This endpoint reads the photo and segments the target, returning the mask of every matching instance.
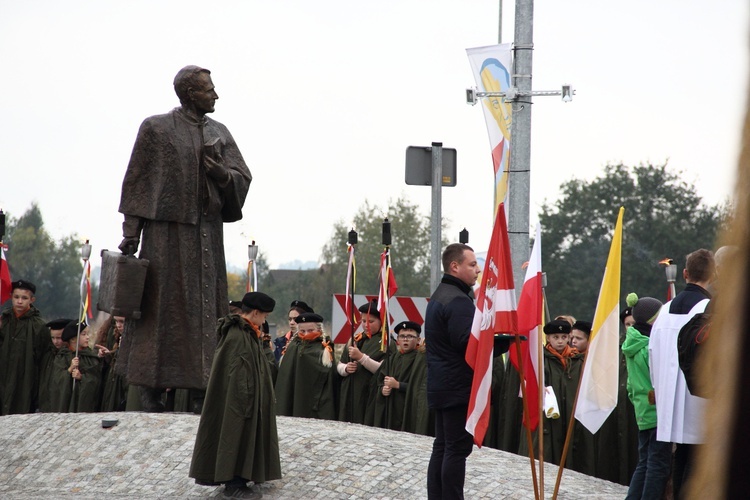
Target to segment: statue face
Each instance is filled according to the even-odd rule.
[[[218,97],[210,76],[208,73],[203,72],[198,75],[196,86],[190,89],[190,97],[197,113],[201,116],[215,111],[214,105]]]

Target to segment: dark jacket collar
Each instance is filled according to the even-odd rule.
[[[472,287],[471,287],[456,277],[448,274],[444,274],[440,282],[446,284],[458,287],[461,291],[468,295],[472,296]]]

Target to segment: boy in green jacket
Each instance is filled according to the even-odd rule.
[[[631,479],[626,499],[658,499],[662,497],[670,473],[671,443],[657,441],[656,436],[657,418],[653,387],[650,381],[648,347],[651,328],[662,306],[662,302],[650,297],[638,298],[636,294],[632,293],[627,296],[627,303],[632,309],[632,314],[635,324],[627,328],[625,340],[622,345],[622,351],[625,357],[628,375],[627,382],[628,397],[634,405],[638,428],[639,452],[638,463]]]

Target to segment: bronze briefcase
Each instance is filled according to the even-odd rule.
[[[127,256],[118,251],[110,251],[105,249],[101,251],[102,262],[100,280],[99,298],[97,305],[98,310],[107,312],[114,316],[121,316],[132,319],[139,319],[141,315],[141,301],[144,289],[145,280],[149,261],[145,259],[140,259],[134,256]]]

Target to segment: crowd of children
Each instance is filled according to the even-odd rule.
[[[361,329],[336,356],[330,337],[324,332],[324,318],[301,300],[289,304],[289,332],[272,340],[266,323],[260,328],[263,353],[274,388],[276,415],[337,420],[427,435],[434,434],[434,418],[427,404],[425,350],[421,325],[408,320],[395,325],[387,350],[381,350],[381,322],[376,300],[361,306]],[[129,408],[128,383],[114,369],[125,318],[111,316],[93,335],[87,323],[63,318],[45,323],[34,304],[35,285],[21,279],[13,283],[11,307],[3,311],[0,338],[0,398],[2,413],[123,411]],[[627,485],[638,461],[638,443],[648,442],[654,431],[649,416],[654,409],[644,404],[647,377],[627,377],[626,360],[632,372],[643,371],[643,341],[638,341],[647,321],[633,322],[629,308],[621,317],[629,338],[623,349],[621,382],[622,392],[617,409],[595,436],[577,424],[566,460],[566,467]],[[544,374],[558,410],[556,418],[543,418],[544,460],[550,463],[560,463],[567,431],[572,422],[572,410],[592,323],[561,315],[545,325]],[[484,445],[527,455],[528,441],[523,436],[519,378],[512,365],[499,356],[494,361],[491,422]],[[645,304],[655,305],[641,298],[634,309],[645,310]],[[236,303],[235,314],[241,314],[241,302]],[[533,446],[537,449],[535,432]]]

